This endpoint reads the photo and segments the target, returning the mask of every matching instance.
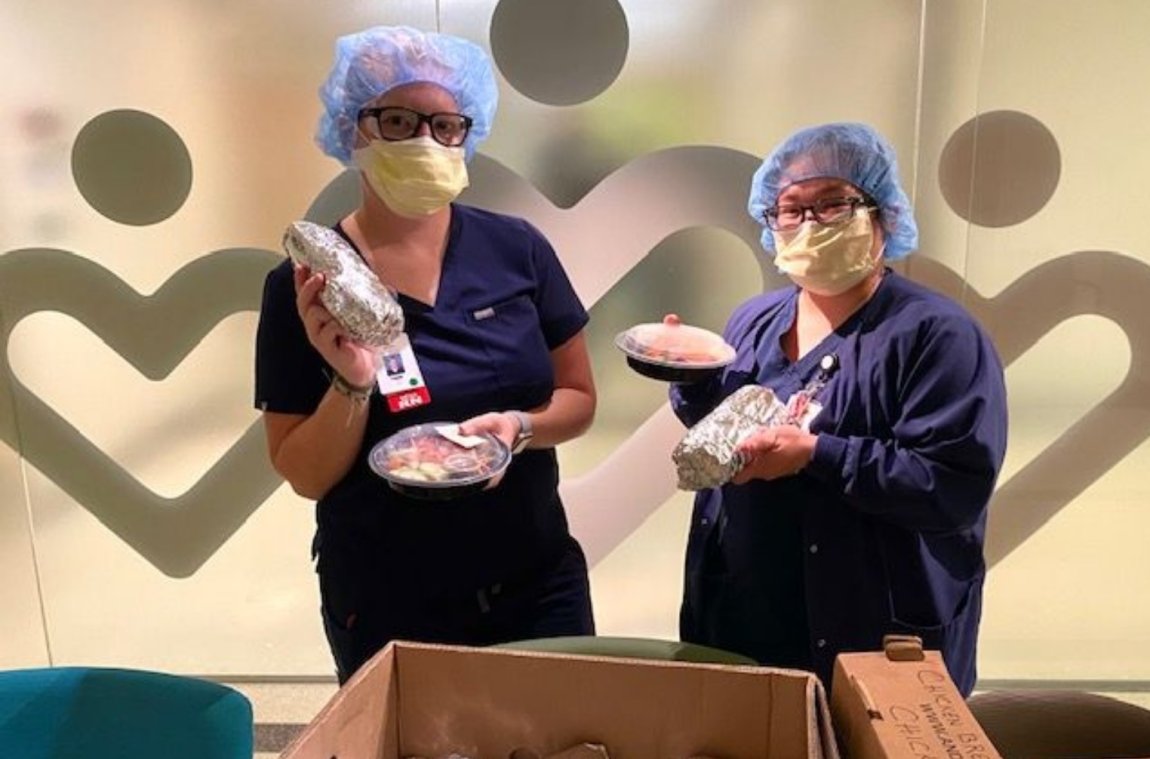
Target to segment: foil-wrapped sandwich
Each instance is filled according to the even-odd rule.
[[[371,347],[380,347],[394,342],[404,330],[403,312],[397,301],[350,245],[333,229],[306,221],[295,221],[288,226],[283,236],[283,246],[287,254],[296,262],[324,275],[326,282],[319,299],[355,342]]]
[[[683,490],[699,490],[720,486],[730,480],[747,463],[736,452],[737,446],[758,428],[782,423],[786,416],[786,407],[769,388],[757,385],[748,385],[737,390],[700,421],[688,430],[672,453],[678,476],[678,487]]]

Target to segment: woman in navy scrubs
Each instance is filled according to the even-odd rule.
[[[1007,435],[1007,409],[1002,365],[988,336],[958,304],[890,270],[883,262],[904,258],[917,247],[917,229],[908,199],[900,186],[893,148],[870,127],[859,124],[829,124],[799,131],[772,151],[753,178],[748,210],[764,227],[762,245],[795,286],[757,296],[736,309],[725,330],[725,339],[737,349],[737,360],[712,382],[671,387],[672,404],[685,424],[694,424],[737,388],[754,382],[771,388],[788,405],[790,424],[760,430],[740,447],[750,461],[730,484],[697,495],[689,540],[680,632],[684,640],[745,653],[764,664],[814,670],[828,687],[838,652],[880,649],[885,633],[920,634],[926,647],[941,650],[953,679],[965,695],[974,687],[976,649],[985,567],[983,552],[988,503],[1003,461]]]
[[[315,542],[324,624],[341,683],[391,639],[482,645],[534,637],[594,634],[586,561],[569,530],[559,494],[555,445],[582,434],[591,424],[597,400],[583,333],[588,317],[548,241],[527,222],[452,202],[467,183],[465,162],[489,131],[498,91],[487,54],[467,40],[401,27],[377,27],[338,40],[335,65],[320,94],[326,106],[316,138],[325,152],[362,173],[362,204],[336,226],[384,283],[398,292],[410,345],[396,345],[383,356],[350,340],[318,298],[324,277],[285,261],[267,277],[257,339],[256,404],[263,412],[271,461],[298,494],[318,501]],[[402,428],[427,421],[461,421],[464,433],[492,432],[517,452],[497,486],[457,500],[431,503],[400,496],[369,469],[366,456],[374,444]]]

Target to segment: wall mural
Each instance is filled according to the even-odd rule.
[[[177,272],[153,295],[141,296],[112,272],[63,249],[25,248],[0,255],[0,300],[3,336],[0,437],[160,571],[175,578],[192,575],[281,484],[267,463],[261,423],[253,424],[184,494],[168,499],[147,488],[20,382],[9,366],[8,339],[19,320],[41,311],[59,311],[77,319],[150,380],[163,380],[220,320],[236,312],[258,310],[263,274],[281,258],[277,251],[235,247],[208,253]],[[1150,267],[1117,251],[1070,251],[1033,269],[993,298],[976,293],[958,273],[927,257],[911,258],[908,274],[962,301],[991,331],[1005,362],[1011,363],[1062,321],[1089,312],[1112,320],[1126,332],[1133,357],[1121,385],[1005,483],[995,496],[988,553],[991,562],[1000,561],[1150,435],[1150,325],[1140,318],[1150,286]],[[744,213],[747,182],[760,157],[717,144],[662,149],[639,156],[597,181],[570,208],[560,208],[528,180],[490,156],[479,154],[470,167],[472,183],[463,201],[528,218],[552,241],[593,317],[613,287],[660,243],[680,230],[705,225],[737,236],[760,267],[764,287],[781,283],[758,249],[759,228]],[[489,28],[493,58],[506,81],[526,98],[559,108],[584,102],[610,88],[628,56],[628,18],[616,0],[570,3],[559,0],[501,0]],[[1012,110],[982,113],[955,130],[936,166],[940,191],[953,212],[973,225],[991,228],[1021,224],[1036,215],[1057,191],[1063,163],[1056,136],[1034,117]],[[192,185],[195,161],[174,127],[144,111],[122,110],[98,114],[79,132],[72,147],[72,176],[85,201],[113,222],[141,226],[161,223],[182,206]],[[683,432],[665,404],[599,465],[563,485],[572,523],[593,562],[608,554],[674,493],[675,477],[667,455]],[[329,224],[354,207],[359,188],[354,173],[344,172],[319,194],[305,217]],[[610,256],[601,254],[604,229],[611,229]],[[1078,297],[1085,289],[1107,293],[1097,300]]]
[[[270,251],[239,248],[210,252],[177,272],[154,295],[142,296],[101,265],[64,250],[34,247],[0,255],[0,299],[4,314],[0,369],[10,382],[0,384],[0,408],[15,410],[0,417],[0,437],[162,572],[177,577],[193,574],[281,483],[268,463],[262,423],[253,424],[217,462],[208,466],[199,481],[177,498],[165,498],[146,487],[22,384],[10,367],[7,346],[12,331],[24,317],[43,311],[56,311],[75,317],[150,380],[162,381],[222,319],[238,311],[258,310],[264,275],[281,257]],[[177,132],[156,116],[132,110],[119,110],[98,115],[79,132],[72,149],[73,176],[82,195],[95,209],[112,221],[139,226],[160,223],[181,208],[192,186],[192,161]]]

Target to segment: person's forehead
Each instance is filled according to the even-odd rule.
[[[858,190],[855,186],[843,179],[832,177],[822,177],[804,180],[794,183],[783,189],[778,196],[778,203],[807,201],[825,197],[858,194]]]
[[[430,82],[413,82],[394,87],[381,94],[369,103],[369,107],[403,106],[421,110],[425,108],[438,111],[456,111],[458,106],[451,92],[436,83]]]

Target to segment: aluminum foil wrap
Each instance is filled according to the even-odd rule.
[[[769,388],[757,385],[748,385],[738,389],[711,412],[687,431],[672,453],[678,477],[678,487],[683,490],[699,490],[720,486],[730,480],[747,463],[736,452],[736,447],[759,427],[783,423],[787,409]]]
[[[380,347],[394,342],[404,330],[404,319],[401,306],[352,247],[333,229],[306,221],[295,221],[288,226],[283,236],[283,246],[287,254],[295,261],[325,275],[326,282],[319,299],[355,342],[371,347]]]

